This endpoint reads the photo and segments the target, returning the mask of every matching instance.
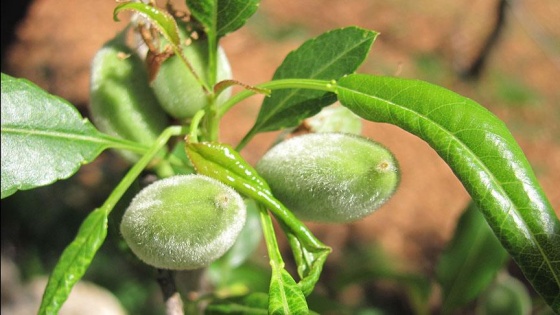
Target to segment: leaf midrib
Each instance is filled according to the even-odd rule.
[[[92,143],[96,143],[106,145],[110,145],[110,142],[103,138],[99,137],[84,135],[75,134],[75,133],[55,131],[47,131],[41,130],[20,128],[2,127],[0,132],[3,134],[11,134],[43,137],[63,139]]]

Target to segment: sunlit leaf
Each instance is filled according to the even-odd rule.
[[[504,123],[486,109],[472,100],[440,87],[421,81],[363,75],[350,75],[339,80],[337,90],[340,102],[362,117],[368,120],[393,124],[416,135],[427,142],[444,159],[464,185],[499,240],[519,266],[534,287],[553,308],[560,309],[560,223],[536,178],[527,159]]]
[[[82,165],[92,161],[106,148],[118,146],[124,142],[98,132],[90,122],[82,118],[76,108],[64,100],[49,94],[32,83],[24,79],[18,79],[2,74],[1,79],[2,90],[1,97],[1,148],[1,197],[5,198],[19,190],[25,190],[50,184],[58,180],[67,178],[74,174]]]
[[[242,27],[246,22],[257,10],[260,0],[209,0],[203,1],[187,0],[186,2],[194,17],[205,27],[206,31],[213,30],[217,33],[217,36],[221,37]]]
[[[260,0],[218,0],[218,9],[217,16],[218,14],[217,30],[218,36],[223,36],[238,29],[243,26],[250,17],[255,13],[258,8]]]
[[[328,32],[307,41],[297,49],[288,54],[273,76],[273,80],[296,78],[331,80],[335,80],[347,74],[353,73],[362,63],[368,55],[377,33],[356,27],[348,27]],[[303,119],[315,115],[324,107],[336,101],[336,95],[317,90],[299,89],[287,89],[285,90],[276,90],[264,101],[255,124],[245,138],[244,142],[257,133],[297,126]]]
[[[309,311],[305,297],[290,274],[282,267],[272,264],[272,274],[269,293],[269,314],[308,314]]]

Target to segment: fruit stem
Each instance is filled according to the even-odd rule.
[[[286,89],[292,88],[295,89],[302,89],[319,90],[329,92],[335,92],[335,83],[331,81],[311,79],[282,79],[280,80],[275,80],[256,85],[252,89],[248,89],[240,92],[233,96],[219,107],[218,112],[219,117],[223,116],[226,112],[239,102],[248,98],[256,94],[262,94],[262,91]]]
[[[101,138],[105,139],[108,146],[114,149],[120,149],[129,151],[140,154],[145,154],[149,149],[149,147],[143,144],[133,141],[121,138],[114,137],[106,134],[101,134]]]
[[[190,124],[189,129],[190,127],[189,133],[189,137],[190,141],[194,142],[198,142],[198,132],[200,123],[202,119],[205,114],[205,111],[201,109],[201,110],[197,111],[195,115],[193,117]]]
[[[209,105],[207,114],[206,119],[206,126],[210,142],[211,141],[218,141],[219,133],[219,125],[220,117],[218,114],[217,104],[215,95],[209,95]]]
[[[260,203],[258,206],[259,208],[262,228],[271,264],[274,263],[279,266],[283,266],[284,264],[278,245],[276,238],[274,229],[271,217],[267,210]]]

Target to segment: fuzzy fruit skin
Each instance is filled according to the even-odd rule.
[[[234,243],[246,220],[246,206],[241,196],[232,188],[213,179],[202,175],[178,175],[155,182],[143,189],[132,201],[124,215],[120,227],[121,233],[132,251],[144,262],[158,268],[176,270],[198,269],[206,266],[224,254]]]
[[[208,98],[202,87],[180,58],[176,56],[172,56],[163,62],[155,78],[151,84],[156,96],[164,110],[173,117],[179,119],[192,118],[197,111],[205,107],[208,103]],[[207,83],[208,49],[208,44],[206,40],[197,40],[191,44],[183,47],[183,54],[203,81]],[[231,67],[223,49],[219,46],[217,56],[217,82],[230,79],[232,78]],[[227,89],[218,96],[217,103],[220,104],[227,100],[231,94],[231,89]]]
[[[302,220],[329,223],[343,223],[358,220],[370,214],[388,200],[397,188],[400,179],[398,164],[391,152],[381,145],[364,137],[340,133],[313,133],[289,139],[275,146],[263,156],[256,166],[257,171],[268,183],[274,195]]]
[[[161,108],[149,86],[147,73],[143,61],[117,37],[103,46],[96,54],[93,60],[90,89],[90,110],[93,121],[100,130],[108,134],[150,146],[168,124],[168,118],[166,114]],[[138,159],[138,155],[128,152],[122,152],[123,156],[133,163]]]

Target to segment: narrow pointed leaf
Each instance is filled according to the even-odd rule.
[[[560,223],[538,182],[524,154],[503,122],[483,107],[471,100],[443,88],[421,81],[363,75],[350,75],[339,80],[337,90],[340,102],[367,120],[394,124],[425,140],[449,165],[468,191],[497,237],[536,289],[553,308],[560,309]]]
[[[58,314],[58,312],[68,297],[73,287],[81,278],[91,263],[97,251],[104,241],[107,233],[107,220],[108,212],[103,209],[96,209],[84,220],[73,242],[66,248],[51,275],[44,293],[41,305],[39,310],[39,314]]]
[[[437,278],[442,288],[443,299],[442,306],[442,314],[448,314],[457,308],[465,305],[478,296],[492,281],[507,259],[508,255],[474,204],[471,204],[462,215],[458,222],[453,238],[442,255],[437,266]]]
[[[1,142],[2,146],[1,165],[1,197],[5,198],[19,190],[25,190],[50,184],[58,180],[68,178],[76,172],[81,165],[91,162],[106,148],[119,146],[123,141],[108,136],[98,132],[90,122],[82,118],[76,108],[64,100],[49,94],[29,81],[22,79],[18,79],[2,74],[1,79],[2,90],[1,97],[2,110],[1,115]]]
[[[347,74],[353,73],[362,63],[368,55],[377,33],[369,30],[365,30],[357,27],[348,27],[328,32],[306,42],[288,55],[273,76],[273,80],[296,78],[331,80],[335,80]],[[324,107],[336,101],[336,95],[317,90],[297,89],[275,90],[263,103],[256,122],[246,138],[260,132],[270,131],[297,126],[303,119],[315,115]]]
[[[150,21],[169,42],[178,47],[180,43],[179,31],[175,19],[167,12],[151,5],[140,2],[126,2],[118,5],[113,12],[113,17],[115,21],[119,21],[118,14],[124,11],[131,11],[136,12]]]
[[[308,314],[309,311],[305,297],[290,274],[281,266],[275,266],[273,263],[272,268],[272,274],[269,292],[269,314]]]

